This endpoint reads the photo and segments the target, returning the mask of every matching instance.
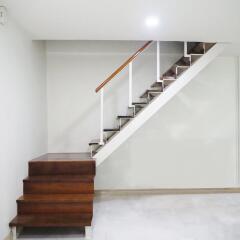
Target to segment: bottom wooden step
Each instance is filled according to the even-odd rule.
[[[10,227],[80,227],[91,226],[92,218],[92,214],[88,214],[86,213],[81,215],[77,214],[68,214],[70,215],[64,214],[56,214],[46,215],[48,214],[40,215],[19,215],[14,218],[9,224]]]

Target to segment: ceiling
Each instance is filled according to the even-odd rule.
[[[64,39],[71,40],[146,40],[151,39],[156,40],[175,41],[207,41],[240,42],[240,1],[238,0],[148,0],[63,0],[5,0],[5,4],[8,8],[9,15],[13,18],[33,36],[33,39],[56,40]],[[155,16],[159,18],[159,25],[154,28],[148,28],[145,24],[145,19],[149,16]]]

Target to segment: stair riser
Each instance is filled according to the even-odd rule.
[[[18,214],[22,215],[27,214],[44,214],[42,213],[50,214],[48,213],[57,214],[74,213],[78,214],[85,213],[92,213],[93,211],[93,204],[92,202],[88,203],[38,203],[20,202],[22,203],[18,203]]]
[[[63,162],[37,162],[31,161],[33,162],[29,162],[29,176],[53,175],[95,175],[95,162],[93,161],[83,161]]]
[[[94,183],[92,182],[65,182],[58,182],[54,183],[44,182],[24,182],[24,194],[73,194],[90,193],[94,193]]]

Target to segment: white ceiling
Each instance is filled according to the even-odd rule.
[[[185,40],[192,41],[211,41],[240,42],[240,0],[136,0],[43,0],[5,0],[10,15],[32,35],[33,39],[56,40],[64,39],[107,40],[141,40],[156,39],[170,41],[181,41]],[[158,27],[150,29],[145,26],[144,21],[147,16],[158,16],[160,23]]]

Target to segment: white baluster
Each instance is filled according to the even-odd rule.
[[[100,143],[98,144],[103,145],[104,145],[103,130],[103,110],[104,112],[103,106],[104,90],[104,88],[101,88],[100,93]]]
[[[184,57],[190,57],[189,53],[188,55],[187,43],[185,40],[184,45]]]
[[[132,62],[130,62],[129,65],[129,102],[128,100],[129,104],[129,108],[130,107],[134,106],[132,104]]]
[[[161,65],[160,60],[160,43],[161,42],[157,41],[157,82],[161,82],[160,77],[160,63]]]

